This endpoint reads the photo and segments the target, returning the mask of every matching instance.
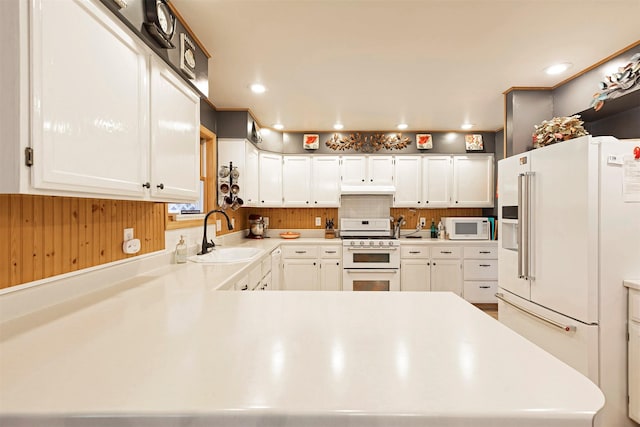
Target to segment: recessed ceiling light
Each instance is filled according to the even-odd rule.
[[[255,93],[263,93],[266,91],[266,87],[264,85],[255,83],[257,84],[252,84],[250,87],[251,91]]]
[[[404,123],[401,123],[397,125],[397,129],[402,130],[404,130],[408,128],[408,124]]]
[[[472,129],[474,125],[470,123],[465,123],[461,125],[461,129],[466,130]]]
[[[277,130],[282,130],[284,129],[284,125],[280,123],[277,123],[273,125],[273,128]]]
[[[344,127],[344,125],[340,123],[335,123],[333,126],[334,129],[337,130],[342,130]]]
[[[544,70],[546,74],[552,75],[556,75],[562,73],[571,67],[572,63],[558,63],[560,64],[555,64],[548,67]]]

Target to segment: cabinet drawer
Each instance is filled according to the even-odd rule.
[[[640,323],[640,291],[632,290],[634,289],[629,289],[629,319]]]
[[[336,245],[334,246],[321,246],[320,249],[320,257],[326,259],[338,259],[342,257],[342,250],[341,246]]]
[[[464,280],[498,280],[498,260],[464,260]]]
[[[432,247],[431,250],[431,258],[437,259],[441,259],[460,258],[461,256],[461,247]]]
[[[474,281],[465,281],[463,295],[464,299],[473,303],[497,303],[497,299],[494,294],[497,292],[497,281],[491,281],[478,282]]]
[[[318,258],[318,247],[314,246],[305,246],[301,245],[299,246],[283,246],[282,251],[283,258]]]
[[[497,259],[498,257],[497,251],[497,247],[490,247],[475,246],[471,247],[464,247],[464,259]]]
[[[425,259],[429,258],[430,254],[430,248],[427,246],[401,246],[401,258],[405,259],[410,258],[421,258]]]
[[[259,263],[253,267],[249,272],[248,277],[248,283],[249,289],[253,290],[257,288],[260,284],[262,277],[263,277],[261,273],[261,263]]]
[[[249,280],[248,275],[245,275],[238,280],[237,280],[235,284],[234,285],[234,290],[242,291],[247,290],[248,290],[248,286]]]

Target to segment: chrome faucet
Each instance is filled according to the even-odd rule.
[[[404,222],[404,216],[400,214],[399,218],[398,218],[394,228],[394,238],[399,239],[400,235],[400,229],[402,225]]]
[[[231,221],[227,214],[221,210],[211,210],[205,215],[204,220],[204,231],[201,251],[196,255],[203,255],[209,252],[209,249],[215,247],[213,240],[209,241],[207,239],[207,224],[209,216],[214,213],[219,213],[223,214],[227,221],[227,225],[229,230],[233,230],[233,225],[232,227]]]

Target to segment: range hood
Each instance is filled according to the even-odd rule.
[[[392,185],[341,185],[341,195],[391,195],[395,194],[396,188]]]

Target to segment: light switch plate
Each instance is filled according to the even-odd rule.
[[[321,226],[321,217],[315,217],[315,226]]]
[[[422,227],[426,226],[426,218],[424,217],[420,217],[419,220],[419,225]]]
[[[132,228],[125,228],[124,230],[123,237],[123,241],[125,241],[125,242],[133,239],[134,237],[134,229]]]

